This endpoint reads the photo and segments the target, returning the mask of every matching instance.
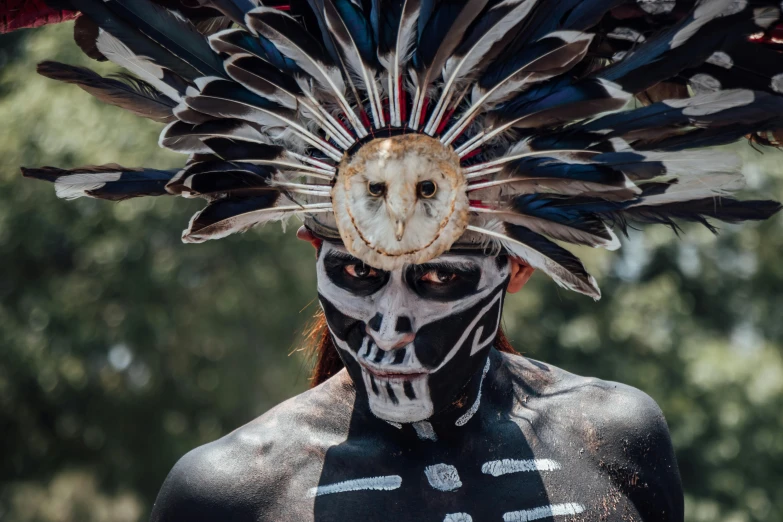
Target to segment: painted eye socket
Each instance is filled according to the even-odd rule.
[[[426,180],[420,182],[417,187],[418,195],[422,198],[428,199],[433,197],[437,191],[437,187],[436,183],[430,180]]]
[[[438,270],[433,269],[428,271],[421,276],[420,280],[427,283],[434,285],[441,285],[449,283],[457,279],[457,274],[448,271]]]
[[[379,275],[376,270],[363,264],[353,264],[351,265],[346,265],[344,268],[345,272],[352,277],[358,279],[366,279],[376,277]]]
[[[367,187],[368,192],[371,196],[376,197],[380,197],[386,194],[386,184],[382,182],[368,182]]]

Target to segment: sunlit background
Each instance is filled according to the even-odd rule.
[[[115,162],[128,166],[176,167],[184,158],[157,148],[158,125],[101,104],[77,88],[36,77],[34,64],[47,58],[89,66],[106,73],[114,70],[83,57],[72,41],[70,24],[0,37],[0,520],[7,522],[133,522],[146,520],[160,484],[176,460],[193,447],[214,440],[309,386],[307,360],[296,350],[303,328],[316,309],[313,252],[293,237],[293,222],[285,235],[275,226],[203,245],[182,245],[179,234],[202,202],[165,198],[113,203],[86,199],[70,202],[56,199],[52,185],[20,178],[18,166],[74,166]],[[538,274],[526,290],[507,301],[504,324],[518,351],[576,373],[624,382],[648,392],[661,406],[669,423],[685,487],[689,522],[781,522],[783,513],[783,215],[761,225],[723,226],[717,239],[704,229],[689,227],[680,239],[664,226],[635,234],[618,253],[580,251],[604,289],[600,303],[562,290]],[[767,149],[761,153],[744,144],[735,148],[746,159],[750,193],[783,199],[783,152]]]

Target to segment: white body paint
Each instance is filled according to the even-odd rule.
[[[503,459],[501,460],[489,461],[482,465],[481,469],[482,473],[496,477],[512,473],[542,471],[553,471],[561,469],[561,465],[556,461],[549,459],[533,459],[525,460]]]
[[[771,80],[770,86],[774,91],[779,93],[783,93],[783,74],[779,74],[774,76]]]
[[[366,490],[371,490],[388,491],[397,489],[401,486],[402,480],[400,476],[396,475],[384,476],[366,478],[349,480],[333,484],[309,488],[307,496],[311,498],[324,495],[347,492]]]
[[[424,421],[412,423],[412,425],[416,432],[420,440],[438,441],[437,435],[434,430],[430,422]]]
[[[425,468],[425,475],[430,485],[435,489],[439,491],[454,491],[460,488],[462,484],[457,470],[454,466],[446,464],[435,464]]]
[[[584,512],[584,506],[576,503],[566,503],[564,504],[550,505],[526,510],[510,512],[503,515],[504,522],[526,522],[538,520],[551,517],[575,515]]]
[[[467,412],[457,419],[455,423],[456,426],[460,427],[466,424],[475,414],[479,408],[482,392],[483,383],[486,376],[490,367],[490,360],[488,357],[484,368],[482,374],[478,392],[476,399]]]
[[[452,514],[447,514],[443,522],[474,522],[471,516],[465,513],[454,513]]]

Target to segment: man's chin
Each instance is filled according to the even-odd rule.
[[[404,424],[419,422],[429,419],[433,413],[432,403],[429,401],[423,401],[414,408],[413,405],[397,406],[376,403],[370,398],[370,408],[372,413],[380,419],[389,422]]]
[[[386,421],[398,423],[409,423],[418,422],[430,418],[434,412],[434,407],[430,397],[429,382],[429,375],[416,374],[416,376],[402,377],[398,375],[386,377],[381,375],[374,375],[362,367],[362,376],[367,392],[370,410],[377,417]]]

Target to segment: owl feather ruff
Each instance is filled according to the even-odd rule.
[[[159,145],[189,156],[182,170],[168,171],[107,165],[65,170],[53,168],[24,169],[24,175],[54,182],[58,196],[121,200],[140,196],[175,195],[207,199],[182,235],[185,243],[218,239],[265,223],[300,216],[317,235],[342,240],[349,252],[370,265],[387,270],[432,259],[452,247],[495,248],[545,272],[561,286],[599,299],[600,290],[581,262],[560,243],[615,249],[620,245],[615,232],[636,224],[664,224],[676,229],[681,222],[739,221],[767,219],[781,209],[775,201],[741,201],[732,196],[744,186],[737,159],[726,153],[700,149],[731,143],[748,136],[762,144],[772,144],[783,125],[783,57],[778,36],[781,13],[779,0],[312,0],[287,4],[249,0],[198,0],[198,8],[171,0],[57,0],[57,7],[81,12],[76,41],[90,56],[113,61],[129,73],[106,79],[86,69],[45,61],[38,69],[45,76],[77,85],[106,102],[166,124]]]

